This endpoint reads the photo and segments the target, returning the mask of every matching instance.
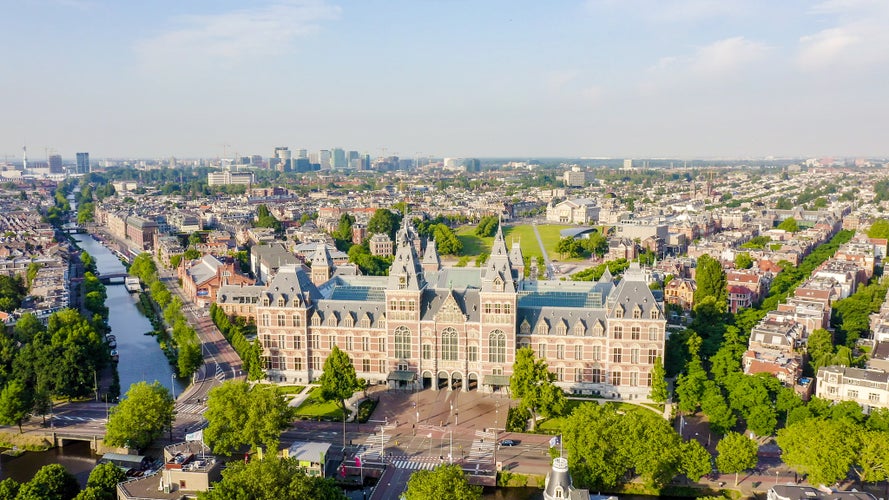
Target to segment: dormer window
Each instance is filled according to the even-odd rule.
[[[641,308],[637,305],[633,310],[633,318],[636,319],[640,319],[642,316],[642,312]]]
[[[284,307],[285,305],[285,299],[283,298],[279,298],[277,302],[277,306],[280,307]]]
[[[530,324],[525,319],[520,326],[520,333],[524,335],[529,335],[531,332]]]
[[[624,311],[623,306],[620,306],[616,307],[615,312],[614,311],[615,318],[623,318],[624,314]]]
[[[658,309],[654,308],[650,311],[650,318],[653,319],[658,319],[659,315]]]

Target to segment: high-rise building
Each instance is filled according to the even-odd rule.
[[[330,150],[319,150],[319,162],[321,166],[321,170],[329,170],[331,167],[331,154]]]
[[[89,152],[77,152],[76,155],[76,165],[75,174],[85,174],[90,173],[90,167]]]
[[[58,174],[63,173],[62,166],[62,158],[60,154],[49,155],[48,159],[50,172],[50,173],[54,174]]]
[[[331,151],[331,160],[333,169],[343,169],[347,168],[348,164],[347,164],[345,151],[341,148],[333,148]]]

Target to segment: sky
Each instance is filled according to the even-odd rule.
[[[315,150],[340,147],[378,155],[468,157],[760,158],[765,157],[887,157],[889,150],[885,122],[889,113],[889,0],[343,0],[0,0],[0,158],[19,161],[25,144],[31,159],[42,160],[55,151],[72,162],[76,151],[90,151],[91,159],[271,155],[275,146]]]

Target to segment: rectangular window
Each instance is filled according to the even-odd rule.
[[[262,326],[266,326],[266,327],[270,326],[270,315],[268,314],[263,314],[262,317],[261,322],[262,320]]]
[[[381,338],[379,339],[378,340],[378,351],[381,352],[386,352],[386,340],[385,338]]]
[[[371,368],[371,363],[369,359],[362,359],[362,371],[366,373],[366,372],[370,372]]]
[[[617,347],[613,349],[612,354],[612,361],[615,363],[621,363],[622,361],[622,349],[619,347]]]
[[[646,374],[646,386],[648,387],[652,387],[652,380],[653,382],[652,373],[650,372]]]
[[[320,335],[314,333],[311,337],[311,348],[314,349],[319,349],[320,347]]]
[[[296,327],[300,327],[302,324],[300,315],[294,314],[292,317],[293,326]]]
[[[294,348],[297,349],[301,349],[303,348],[302,341],[302,336],[298,334],[294,336]]]
[[[658,351],[655,349],[649,349],[648,352],[648,364],[652,365],[656,362],[657,354]]]
[[[634,340],[640,340],[641,336],[641,328],[637,326],[633,326],[632,328],[631,326],[631,339]]]
[[[467,347],[467,360],[470,362],[477,362],[478,360],[478,346],[472,345]]]
[[[849,399],[858,399],[858,391],[856,390],[849,390],[847,394]]]
[[[302,370],[303,368],[302,358],[300,357],[294,357],[293,360],[294,369],[297,370]]]
[[[538,352],[537,357],[541,359],[546,359],[546,344],[542,343],[538,345]]]
[[[622,381],[621,372],[612,372],[611,377],[611,384],[614,386],[620,386]]]
[[[575,372],[574,378],[575,382],[582,382],[583,380],[583,369],[581,368],[575,368],[574,372]]]
[[[629,385],[634,387],[638,385],[638,373],[636,372],[630,372],[629,375]]]
[[[431,347],[433,347],[429,344],[423,344],[422,347],[422,359],[426,360],[430,360],[431,358]]]
[[[370,341],[369,337],[363,337],[362,340],[362,350],[366,352],[370,350],[370,349],[369,345]]]
[[[869,397],[868,398],[870,402],[879,402],[880,400],[879,394],[877,393],[869,393]]]
[[[636,364],[640,363],[639,362],[639,349],[635,348],[634,348],[632,349],[631,350],[631,363]]]
[[[557,381],[564,381],[564,368],[560,367],[556,369]]]
[[[576,345],[575,348],[574,358],[577,360],[582,360],[583,358],[583,346],[581,345]]]
[[[557,359],[564,359],[564,349],[565,345],[560,344],[556,346],[557,351],[556,355]]]
[[[346,337],[345,342],[345,350],[350,351],[352,351],[353,345],[353,341],[352,337]]]
[[[650,327],[649,328],[649,340],[654,341],[660,340],[659,339],[659,332],[657,327],[656,326],[652,326]]]
[[[613,338],[616,339],[622,339],[622,330],[623,330],[621,325],[615,325],[613,328]]]
[[[592,347],[592,360],[595,361],[601,361],[602,359],[602,346],[597,345]]]
[[[602,374],[601,370],[597,368],[593,368],[591,371],[591,379],[593,383],[601,383],[602,381]]]

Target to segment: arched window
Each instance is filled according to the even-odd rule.
[[[448,327],[442,331],[441,346],[441,359],[444,361],[457,361],[458,345],[458,336],[457,331],[453,328]]]
[[[406,327],[400,326],[396,328],[394,336],[395,350],[395,357],[399,359],[406,359],[410,358],[411,342],[411,331]]]
[[[506,363],[506,335],[500,330],[493,330],[489,337],[489,362],[494,363]]]

